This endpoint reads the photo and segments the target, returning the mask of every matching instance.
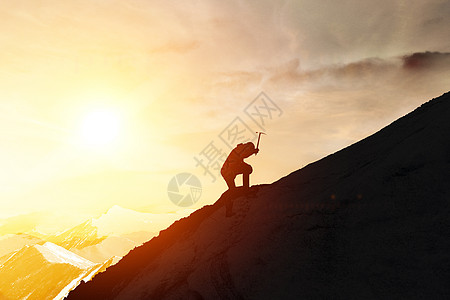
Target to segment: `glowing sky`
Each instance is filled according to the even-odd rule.
[[[378,130],[422,103],[450,89],[450,2],[441,0],[421,1],[381,0],[314,1],[310,0],[286,1],[230,1],[82,0],[48,1],[2,1],[0,12],[0,45],[2,52],[0,63],[0,184],[1,218],[38,211],[50,211],[58,214],[79,213],[96,215],[115,205],[147,212],[167,212],[181,209],[169,201],[166,191],[169,180],[179,172],[195,173],[204,185],[203,196],[194,208],[214,202],[227,185],[219,178],[214,182],[197,167],[194,158],[237,116],[242,117],[253,131],[259,129],[245,117],[244,108],[263,90],[283,111],[283,115],[268,122],[259,155],[248,159],[255,171],[251,179],[253,183],[269,183],[311,162],[346,146]],[[93,148],[79,142],[79,134],[86,117],[100,109],[116,115],[120,126],[116,141],[109,147]]]

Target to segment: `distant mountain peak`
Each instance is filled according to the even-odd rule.
[[[44,257],[48,261],[52,263],[67,263],[81,269],[87,269],[95,265],[94,263],[75,254],[73,252],[69,251],[64,248],[50,242],[46,242],[45,244],[41,245],[33,245]]]
[[[92,219],[90,219],[72,228],[66,230],[59,234],[47,237],[47,240],[64,247],[69,250],[72,249],[81,249],[93,245],[97,244],[104,240],[107,237],[103,236],[99,237],[97,233],[98,233],[98,228],[93,225]]]

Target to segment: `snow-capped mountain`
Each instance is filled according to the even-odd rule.
[[[114,236],[110,236],[103,239],[100,243],[93,245],[80,249],[72,249],[71,251],[76,254],[85,258],[93,262],[100,263],[113,257],[121,257],[125,255],[132,249],[142,243],[138,243],[125,237]]]
[[[32,246],[39,243],[43,244],[45,242],[39,238],[28,234],[20,233],[18,234],[10,234],[0,237],[0,258],[10,253],[20,249],[26,245]],[[0,265],[2,262],[0,259]]]
[[[80,269],[88,269],[95,264],[69,251],[64,248],[49,242],[47,242],[43,245],[36,245],[32,247],[39,251],[46,261],[50,263],[61,264],[69,264]]]
[[[450,177],[450,92],[427,103],[373,135],[338,152],[309,165],[271,184],[260,186],[254,198],[238,196],[230,200],[230,192],[226,193],[213,205],[203,207],[186,218],[179,220],[150,241],[133,250],[119,262],[87,283],[83,283],[70,293],[68,299],[347,299],[445,299],[450,297],[450,239],[450,185],[448,181]],[[233,215],[226,218],[225,207],[227,201],[233,201]]]
[[[26,245],[21,249],[8,255],[2,259],[3,263],[0,267],[0,294],[7,299],[62,299],[67,293],[78,285],[83,280],[88,281],[96,274],[103,271],[112,264],[113,259],[101,264],[96,264],[77,255],[53,243],[47,242],[41,245],[37,244],[30,246]]]
[[[158,231],[170,225],[175,219],[179,218],[179,214],[153,214],[140,212],[115,205],[98,218],[92,219],[56,235],[48,237],[46,239],[67,249],[85,258],[98,263],[103,262],[113,257],[121,257],[128,253],[130,250],[155,236]]]
[[[175,219],[181,217],[177,214],[170,215],[144,213],[116,206],[114,206],[97,219],[90,219],[78,225],[53,235],[44,234],[35,230],[30,234],[22,233],[5,235],[0,238],[0,297],[29,298],[55,297],[59,299],[78,285],[81,280],[86,280],[107,267],[117,262],[132,249],[153,237],[159,230],[166,227]],[[55,278],[47,277],[46,273],[55,275]],[[40,279],[41,275],[46,279],[45,283]]]
[[[33,298],[54,297],[60,298],[78,285],[80,281],[91,277],[98,272],[103,271],[106,267],[116,263],[132,249],[153,237],[159,230],[169,225],[175,219],[180,217],[176,214],[171,215],[144,213],[116,206],[114,206],[97,219],[90,219],[78,225],[56,234],[50,235],[33,230],[31,234],[22,233],[5,235],[0,238],[0,298],[5,297],[16,299],[29,297]],[[50,279],[50,273],[56,277]],[[42,275],[46,282],[41,280]]]
[[[67,249],[80,249],[97,244],[104,240],[107,236],[98,236],[97,231],[98,231],[97,227],[92,225],[92,220],[87,220],[87,221],[65,231],[59,234],[46,237],[46,240],[50,241],[63,247]]]
[[[115,205],[104,214],[103,214],[98,218],[92,220],[92,224],[97,227],[100,235],[108,235],[123,236],[139,232],[150,232],[155,235],[162,229],[166,228],[176,220],[187,215],[193,211],[192,209],[188,209],[175,213],[160,213],[158,214],[141,212]]]
[[[156,214],[139,212],[116,205],[109,209],[106,213],[101,215],[99,218],[93,219],[61,234],[60,236],[68,236],[67,240],[59,239],[66,241],[64,244],[60,243],[57,239],[51,240],[60,245],[82,245],[84,247],[73,247],[68,249],[81,256],[95,262],[103,262],[108,259],[116,256],[121,257],[127,254],[130,250],[155,236],[160,230],[167,227],[175,220],[184,215],[179,213],[165,214]],[[85,236],[86,241],[82,240]]]

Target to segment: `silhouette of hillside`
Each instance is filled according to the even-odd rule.
[[[70,293],[68,299],[312,299],[320,298],[333,299],[399,298],[408,299],[442,299],[450,297],[448,281],[450,277],[450,183],[450,92],[432,100],[373,135],[363,140],[292,173],[271,184],[260,186],[256,198],[237,197],[234,201],[234,216],[225,218],[224,194],[214,205],[207,206],[176,222],[147,243],[133,250],[118,263],[97,276],[91,282],[83,283]]]

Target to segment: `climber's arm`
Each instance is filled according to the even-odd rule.
[[[254,147],[248,147],[244,152],[242,156],[244,158],[246,158],[250,156],[259,152],[259,149],[255,149]]]

